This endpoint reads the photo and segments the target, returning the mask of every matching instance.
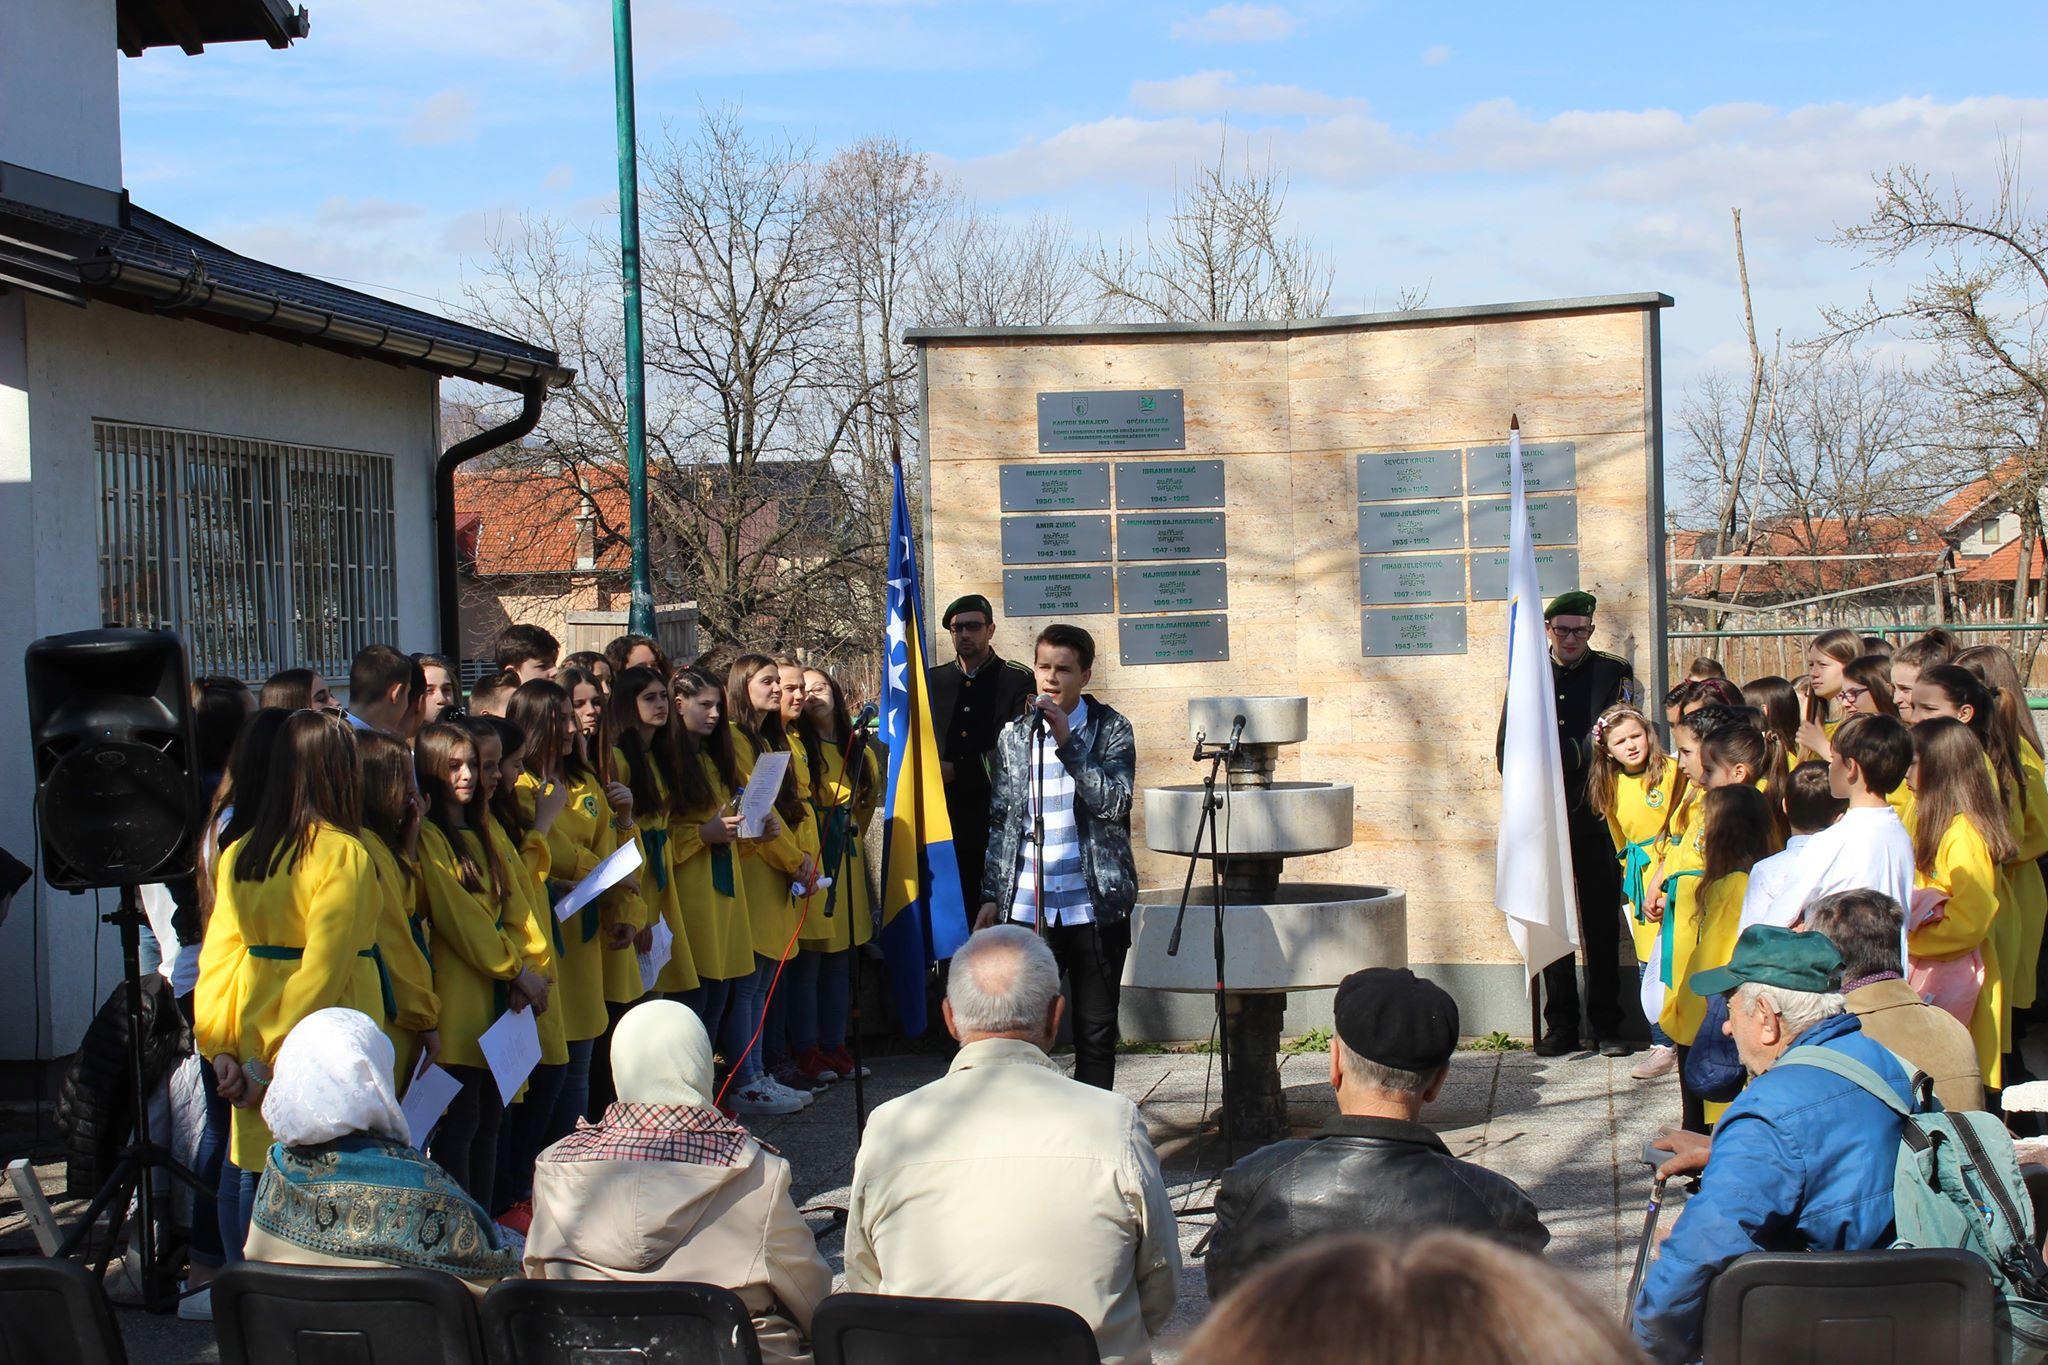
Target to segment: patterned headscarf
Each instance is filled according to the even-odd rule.
[[[367,1015],[351,1009],[326,1008],[309,1015],[291,1030],[277,1052],[274,1077],[262,1104],[262,1118],[277,1141],[288,1147],[316,1147],[349,1135],[374,1135],[407,1145],[413,1140],[393,1088],[394,1051],[391,1042]]]

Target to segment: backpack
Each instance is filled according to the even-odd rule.
[[[2048,1359],[2048,1268],[2036,1244],[2031,1199],[2019,1171],[2012,1140],[1996,1116],[1982,1111],[1944,1112],[1933,1099],[1930,1080],[1915,1073],[1917,1105],[1907,1108],[1890,1085],[1864,1064],[1831,1048],[1795,1047],[1781,1055],[1776,1065],[1796,1064],[1828,1071],[1863,1088],[1903,1117],[1894,1186],[1896,1247],[1953,1247],[1974,1252],[1988,1265],[1998,1303],[1996,1321],[2000,1362],[2033,1365]]]

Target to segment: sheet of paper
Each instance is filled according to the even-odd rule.
[[[425,1150],[433,1129],[461,1088],[460,1082],[439,1065],[429,1065],[408,1086],[401,1108],[408,1125],[412,1147]]]
[[[661,971],[673,955],[674,936],[665,921],[657,919],[651,928],[651,943],[648,950],[637,954],[639,968],[644,990],[652,990]]]
[[[791,756],[786,751],[769,751],[759,755],[741,797],[739,813],[741,821],[740,835],[747,838],[761,838],[769,814],[781,789]]]
[[[643,860],[638,838],[627,840],[603,860],[555,905],[558,921],[566,920],[640,867]]]
[[[479,1045],[501,1093],[502,1102],[509,1105],[542,1057],[535,1013],[529,1008],[524,1010],[508,1010],[479,1037]]]

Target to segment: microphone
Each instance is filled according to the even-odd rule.
[[[871,701],[861,707],[853,719],[851,728],[856,731],[868,728],[877,722],[879,714],[879,708],[875,702]]]
[[[1234,716],[1233,727],[1228,744],[1228,749],[1233,755],[1237,753],[1240,746],[1241,736],[1247,722],[1246,716],[1240,712]]]

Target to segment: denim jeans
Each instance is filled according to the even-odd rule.
[[[1662,1029],[1657,1019],[1653,1016],[1649,1021],[1649,1031],[1650,1039],[1653,1044],[1668,1047],[1673,1046],[1673,1041],[1666,1031]],[[1650,965],[1646,964],[1640,968],[1641,979],[1646,980],[1648,974],[1652,969]]]
[[[790,1003],[795,984],[793,980],[798,959],[793,957],[778,965],[771,961],[761,988],[764,992],[764,1021],[758,1048],[764,1069],[772,1072],[788,1063],[791,1057],[789,1034]]]
[[[733,1003],[727,1014],[718,1040],[719,1050],[726,1059],[737,1084],[746,1085],[763,1073],[760,1042],[753,1041],[763,1029],[766,992],[778,965],[775,960],[756,954],[754,973],[733,981]]]
[[[789,999],[788,1036],[791,1047],[798,1056],[813,1048],[829,1052],[844,1046],[848,1022],[852,949],[827,952],[805,950],[786,967],[783,988]]]
[[[492,1191],[495,1205],[486,1207],[495,1217],[530,1195],[535,1158],[547,1143],[546,1133],[551,1124],[564,1087],[568,1065],[538,1065],[530,1075],[522,1098],[505,1109],[498,1136]]]
[[[192,1210],[188,1252],[194,1264],[218,1268],[225,1260],[220,1192],[230,1135],[232,1106],[218,1095],[214,1070],[202,1057],[200,1067],[205,1104],[204,1125],[192,1168],[204,1187],[216,1192],[214,1200],[195,1198]]]
[[[428,1155],[485,1210],[492,1210],[498,1151],[498,1136],[505,1108],[495,1079],[487,1068],[448,1065],[445,1069],[463,1087],[451,1101],[439,1125]]]
[[[617,1025],[634,1003],[620,1003],[607,1001],[607,1023],[604,1032],[590,1042],[594,1045],[589,1059],[584,1068],[583,1107],[580,1111],[592,1123],[600,1122],[606,1109],[615,1097],[610,1060],[611,1041]]]
[[[261,1172],[244,1172],[224,1158],[221,1166],[217,1197],[217,1219],[222,1238],[224,1260],[229,1264],[244,1261],[244,1246],[251,1222]]]
[[[734,998],[737,981],[730,979],[707,979],[691,990],[674,993],[673,998],[695,1012],[716,1048],[723,1020]]]

